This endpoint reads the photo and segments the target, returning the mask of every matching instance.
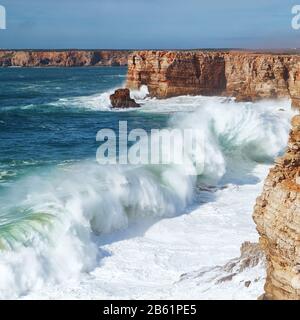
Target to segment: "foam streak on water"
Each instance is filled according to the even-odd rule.
[[[181,97],[163,100],[145,98],[146,92],[144,87],[141,92],[133,92],[135,96],[144,106],[133,114],[137,126],[151,113],[150,122],[162,113],[168,113],[168,126],[181,129],[194,128],[201,130],[204,143],[201,148],[203,163],[195,168],[192,155],[189,163],[184,167],[172,166],[98,166],[93,158],[62,165],[53,164],[25,174],[12,182],[10,187],[0,194],[0,298],[35,297],[42,295],[46,297],[59,297],[59,287],[66,293],[73,285],[80,298],[115,297],[126,298],[170,296],[189,298],[188,293],[182,294],[171,284],[177,281],[182,273],[194,271],[195,267],[221,263],[236,254],[241,241],[255,238],[255,229],[251,221],[251,209],[271,162],[285,147],[289,130],[289,121],[292,114],[289,101],[264,101],[256,103],[236,103],[231,99],[216,97]],[[92,104],[95,96],[76,99],[73,107]],[[85,290],[78,284],[83,281],[87,281]],[[198,294],[189,287],[191,297]],[[2,179],[8,174],[5,170],[1,174]],[[132,289],[137,287],[141,287],[140,291]],[[89,276],[93,277],[93,281],[88,281]],[[126,288],[125,279],[130,284]]]

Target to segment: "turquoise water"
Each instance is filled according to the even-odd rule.
[[[96,142],[96,135],[99,130],[105,128],[114,129],[118,134],[118,124],[119,120],[128,121],[128,129],[137,127],[147,130],[151,128],[160,128],[166,125],[169,116],[149,113],[143,114],[133,111],[126,112],[110,111],[101,95],[115,88],[122,86],[125,80],[127,69],[120,67],[105,67],[101,68],[14,68],[0,69],[0,209],[0,248],[2,237],[11,247],[12,243],[25,243],[28,231],[39,231],[51,218],[48,212],[32,208],[36,203],[27,205],[26,199],[34,193],[38,194],[45,181],[52,184],[53,176],[62,174],[60,168],[66,166],[71,168],[73,164],[88,160],[90,164],[96,163],[96,151],[100,144]],[[19,186],[26,182],[26,187]],[[58,213],[54,211],[54,216]]]
[[[289,101],[266,101],[254,103],[237,103],[233,100],[222,97],[192,97],[186,96],[163,100],[146,98],[144,88],[132,93],[142,105],[142,109],[121,111],[110,109],[109,94],[124,84],[126,77],[126,68],[114,67],[104,68],[18,68],[0,69],[0,298],[17,298],[28,294],[33,290],[64,282],[69,279],[75,280],[101,266],[101,260],[107,256],[102,247],[102,241],[106,234],[113,236],[119,230],[125,229],[138,223],[153,224],[161,220],[188,213],[195,208],[199,208],[206,203],[212,203],[211,212],[212,216],[224,214],[222,200],[219,204],[216,192],[249,184],[254,185],[260,182],[252,172],[258,163],[268,164],[286,147],[291,114]],[[99,145],[96,141],[96,133],[103,128],[114,129],[118,135],[119,120],[128,121],[128,130],[139,128],[147,130],[170,127],[182,130],[189,128],[200,130],[202,138],[200,142],[201,163],[195,163],[195,154],[191,153],[183,166],[170,165],[102,166],[96,163],[96,152]],[[228,202],[238,203],[239,199],[229,197]],[[172,152],[166,148],[164,152]],[[117,269],[122,268],[118,263]]]
[[[54,166],[64,162],[69,162],[95,157],[98,145],[95,140],[96,134],[101,128],[111,128],[118,131],[118,120],[127,120],[129,128],[160,128],[165,126],[168,116],[148,113],[144,114],[137,112],[111,112],[107,110],[101,111],[101,94],[113,88],[120,87],[124,83],[127,70],[122,67],[105,67],[101,68],[12,68],[0,70],[0,188],[4,188],[8,182],[13,181],[44,166]],[[97,95],[99,95],[99,101],[100,111],[96,108],[91,108],[89,98],[91,97],[97,106]]]

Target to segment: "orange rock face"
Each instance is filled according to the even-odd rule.
[[[69,50],[65,51],[0,51],[0,66],[11,66],[30,67],[53,66],[61,67],[84,66],[123,66],[127,65],[129,51],[88,51]]]
[[[201,94],[205,95],[216,94],[220,94],[226,89],[225,68],[224,56],[220,53],[192,52],[178,52],[156,51],[142,51],[140,52],[134,52],[130,57],[128,63],[128,72],[127,87],[136,89],[143,85],[147,85],[149,90],[150,95],[160,98],[164,98],[174,96],[188,94],[194,95]]]
[[[136,89],[143,85],[148,85],[150,95],[163,98],[181,95],[218,95],[233,96],[242,101],[251,101],[263,98],[291,97],[294,106],[300,106],[300,55],[265,54],[246,52],[185,51],[135,51],[129,57],[127,87]]]
[[[114,94],[110,95],[110,99],[112,107],[115,108],[137,108],[141,106],[139,104],[135,102],[135,100],[130,97],[130,90],[126,88],[124,89],[119,89],[114,92]]]
[[[260,237],[260,243],[263,250],[265,251],[267,259],[267,280],[265,286],[265,299],[295,299],[300,300],[300,116],[295,116],[292,121],[292,129],[287,150],[283,157],[278,159],[275,166],[270,172],[265,183],[263,193],[257,200],[254,213],[254,217]]]

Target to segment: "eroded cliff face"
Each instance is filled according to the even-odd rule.
[[[136,89],[143,85],[148,85],[150,95],[160,98],[164,98],[181,95],[218,95],[233,96],[242,101],[251,101],[263,98],[272,98],[291,97],[294,106],[300,106],[300,55],[281,55],[244,52],[186,51],[136,51],[130,55],[128,63],[128,71],[127,88]]]
[[[265,299],[300,299],[300,115],[293,117],[292,124],[292,129],[287,150],[283,157],[277,159],[275,167],[270,172],[265,183],[263,193],[257,200],[254,213],[254,219],[257,225],[257,229],[260,235],[260,245],[266,254],[267,260],[267,280],[265,286]]]
[[[145,51],[135,52],[130,56],[128,63],[128,70],[127,87],[136,89],[143,85],[147,85],[151,95],[159,98],[163,98],[180,95],[189,94],[193,95],[200,94],[206,95],[213,94],[221,94],[226,87],[226,83],[224,74],[225,66],[223,55],[220,53],[190,52]]]
[[[129,51],[88,51],[84,50],[80,51],[76,50],[68,50],[66,51],[0,51],[0,66],[5,67],[11,66],[30,67],[40,67],[51,66],[64,67],[87,66],[127,66]]]

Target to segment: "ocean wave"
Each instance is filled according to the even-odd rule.
[[[69,108],[77,109],[81,109],[95,111],[109,111],[110,109],[110,100],[109,96],[113,93],[113,91],[110,91],[99,94],[95,94],[90,96],[75,97],[69,98],[62,98],[57,101],[50,104],[50,106],[58,108],[62,108],[71,109]]]
[[[8,179],[17,175],[17,173],[11,170],[0,170],[0,184],[2,181],[6,181]]]
[[[254,164],[258,161],[268,161],[278,155],[286,145],[289,129],[289,121],[292,114],[289,103],[285,101],[276,101],[252,103],[236,103],[230,99],[194,97],[180,97],[157,102],[157,107],[164,104],[168,105],[168,110],[182,110],[181,102],[185,99],[196,106],[193,112],[175,114],[170,121],[170,127],[182,129],[195,128],[201,131],[204,143],[202,145],[203,163],[196,166],[193,160],[195,155],[190,154],[190,160],[184,167],[175,165],[159,166],[99,166],[93,161],[87,161],[61,167],[55,167],[41,176],[30,176],[15,183],[13,190],[5,196],[5,201],[0,218],[0,245],[2,249],[0,256],[0,298],[12,298],[21,296],[32,290],[41,288],[46,284],[57,283],[78,278],[82,272],[89,272],[97,266],[102,256],[101,248],[99,249],[94,237],[127,227],[132,220],[148,217],[156,218],[171,217],[184,212],[195,201],[193,197],[197,180],[191,172],[197,173],[198,179],[208,179],[217,184],[230,168],[243,161]],[[142,92],[132,93],[136,97]],[[146,98],[146,91],[140,97]]]
[[[88,96],[75,97],[67,98],[62,98],[57,101],[50,104],[52,106],[56,107],[71,108],[88,110],[93,111],[115,111],[111,107],[110,96],[117,88],[101,93]],[[139,102],[143,103],[148,94],[149,94],[147,86],[143,86],[138,90],[131,90],[131,97],[135,99]],[[124,111],[130,111],[134,109],[129,109],[119,110],[118,108],[117,112]]]
[[[81,109],[95,111],[115,111],[117,112],[124,111],[124,112],[133,110],[144,113],[164,113],[169,114],[183,112],[193,112],[201,108],[206,105],[234,105],[239,107],[237,108],[250,108],[254,104],[251,102],[235,102],[235,97],[225,97],[213,96],[209,97],[205,96],[181,96],[164,99],[159,99],[149,96],[148,86],[144,85],[138,89],[130,91],[131,98],[135,99],[142,107],[138,109],[134,108],[134,109],[113,110],[111,107],[110,96],[117,88],[112,89],[102,93],[87,96],[64,98],[52,103],[51,106],[68,108]],[[277,100],[264,100],[254,103],[259,108],[265,108],[273,109],[277,111],[286,111],[290,110],[290,99],[279,99]]]

